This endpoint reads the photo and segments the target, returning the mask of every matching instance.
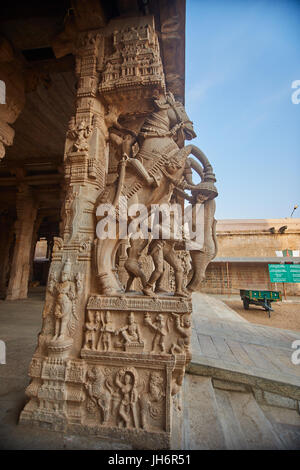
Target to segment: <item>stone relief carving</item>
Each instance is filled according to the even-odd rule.
[[[128,208],[137,201],[145,206],[149,211],[151,205],[158,203],[170,203],[176,189],[184,197],[188,197],[182,188],[187,188],[194,192],[193,204],[197,203],[197,197],[203,197],[207,198],[206,204],[216,196],[217,192],[214,186],[215,178],[212,168],[208,160],[201,150],[192,145],[183,147],[184,138],[191,139],[195,136],[192,124],[187,115],[181,103],[175,101],[174,97],[169,93],[163,95],[157,92],[153,97],[155,111],[144,120],[136,139],[139,149],[135,157],[131,157],[126,154],[127,158],[123,161],[118,180],[114,183],[115,191],[106,193],[108,198],[105,202],[111,202],[119,210],[118,205],[120,196],[127,198]],[[153,273],[143,291],[146,295],[153,295],[152,290],[153,285],[157,281],[157,291],[161,289],[159,280],[162,276],[163,270],[163,260],[167,261],[174,270],[175,276],[175,293],[179,296],[188,296],[184,286],[184,274],[181,260],[174,250],[175,240],[175,234],[173,239],[165,240],[153,240],[150,244],[150,252],[156,265]],[[122,290],[117,280],[110,260],[118,242],[117,237],[114,244],[112,240],[97,240],[96,256],[100,293],[107,295],[112,295]],[[196,253],[192,257],[193,279],[187,287],[189,291],[194,290],[198,280],[198,273],[201,269]],[[129,254],[128,267],[136,272],[135,276],[142,278],[138,265],[137,254]],[[191,166],[197,169],[203,179],[198,185],[193,184],[189,171]],[[192,153],[201,164],[187,157]],[[213,255],[209,251],[207,258],[211,259]],[[133,141],[130,137],[130,146]],[[131,154],[130,148],[126,151]]]
[[[115,335],[116,331],[112,320],[110,311],[105,312],[105,319],[104,321],[102,317],[102,325],[100,331],[101,332],[99,338],[97,348],[97,350],[110,351],[112,347],[112,335]]]
[[[118,422],[118,426],[127,428],[130,427],[139,428],[138,419],[137,403],[138,401],[138,389],[139,381],[137,371],[132,367],[127,367],[119,370],[116,376],[115,382],[119,389],[121,394],[121,402],[119,406],[118,413],[119,420]]]
[[[177,341],[177,343],[173,343],[170,350],[171,354],[185,354],[187,350],[189,350],[190,341],[191,333],[191,325],[190,316],[187,314],[183,316],[178,316],[180,315],[173,314],[175,322],[176,332],[180,335]]]
[[[144,430],[149,428],[149,419],[157,420],[162,415],[163,411],[162,406],[164,399],[165,395],[164,388],[164,380],[159,372],[151,372],[149,378],[148,391],[141,393],[139,400],[140,406],[140,410],[141,426]]]
[[[99,92],[106,93],[114,89],[126,87],[128,83],[135,86],[146,84],[150,84],[164,86],[164,75],[160,56],[158,39],[152,25],[146,24],[135,27],[129,27],[119,30],[113,31],[113,45],[115,50],[111,56],[107,58],[100,85],[99,86]]]
[[[87,372],[87,382],[85,386],[89,399],[87,403],[88,411],[93,412],[94,408],[97,407],[101,410],[102,418],[102,425],[108,422],[110,417],[111,405],[112,395],[111,397],[112,390],[109,385],[108,380],[104,376],[99,367],[94,367]]]
[[[152,342],[152,347],[151,352],[155,354],[157,347],[162,353],[166,352],[165,342],[165,338],[167,334],[168,329],[167,321],[163,314],[158,314],[155,319],[155,321],[153,321],[149,313],[145,313],[144,320],[145,324],[149,326],[155,333]]]
[[[64,430],[69,424],[78,425],[80,430],[98,434],[105,433],[129,440],[139,433],[147,444],[148,435],[158,448],[169,446],[171,426],[171,394],[176,396],[182,385],[185,367],[190,357],[189,349],[191,332],[190,315],[192,308],[190,293],[199,288],[207,265],[216,253],[214,209],[217,193],[213,168],[203,152],[193,145],[185,146],[184,141],[195,137],[193,126],[182,104],[165,90],[165,80],[154,19],[150,17],[134,19],[125,17],[98,30],[79,34],[76,53],[76,70],[78,81],[75,115],[70,121],[66,139],[64,168],[65,178],[61,236],[54,239],[53,257],[48,284],[43,326],[38,348],[30,367],[31,384],[27,390],[31,400],[22,413],[23,420],[47,422],[52,429]],[[205,219],[203,247],[187,250],[183,233],[179,238],[135,240],[130,232],[124,242],[121,255],[125,276],[124,289],[118,279],[116,256],[122,242],[119,238],[102,240],[95,236],[96,221],[101,220],[96,214],[99,203],[110,203],[115,208],[118,228],[121,220],[122,197],[127,198],[128,210],[136,203],[144,204],[149,220],[151,205],[187,200],[195,219],[196,203],[201,203]],[[201,180],[197,185],[192,181],[192,170],[197,172]],[[159,221],[158,232],[163,232],[164,227]],[[147,260],[147,269],[140,263]]]
[[[89,310],[87,314],[88,315],[88,319],[89,321],[85,323],[85,337],[83,349],[90,349],[95,351],[97,349],[96,338],[96,334],[99,330],[100,326],[100,312],[96,311],[97,312],[93,312]]]
[[[153,287],[155,283],[155,292],[161,294],[168,293],[162,286],[162,283],[165,269],[164,262],[165,261],[173,268],[175,279],[175,295],[179,297],[188,297],[189,293],[183,288],[184,278],[184,273],[181,260],[179,256],[174,249],[174,242],[170,242],[169,240],[152,240],[149,246],[148,252],[151,256],[155,267],[143,291],[147,295],[151,295]]]
[[[84,383],[85,376],[85,372],[86,368],[84,363],[83,365],[82,363],[69,360],[66,365],[65,379],[69,382],[80,383]]]
[[[134,314],[132,311],[128,316],[128,324],[125,326],[120,328],[116,333],[120,335],[123,338],[125,351],[134,352],[143,351],[144,346],[144,342],[142,340],[140,330],[138,325],[135,320]]]
[[[74,140],[73,145],[70,150],[72,152],[88,152],[89,148],[88,143],[88,139],[92,132],[92,127],[84,121],[80,121],[76,126],[73,118],[69,125],[69,129],[67,133],[67,138]]]
[[[75,281],[71,281],[72,267],[69,258],[64,264],[61,274],[61,280],[57,281],[57,275],[55,272],[50,274],[49,278],[48,289],[55,299],[54,308],[55,325],[54,330],[54,335],[51,343],[59,341],[61,342],[71,338],[74,332],[75,325],[78,320],[78,314],[76,310],[76,302],[77,296],[82,292],[82,277],[79,272],[75,277]]]

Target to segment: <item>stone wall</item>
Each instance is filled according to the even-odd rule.
[[[267,263],[228,263],[228,275],[226,263],[211,262],[206,271],[206,280],[204,281],[202,291],[207,293],[226,294],[239,294],[239,289],[244,289],[279,290],[283,293],[284,292],[282,283],[271,283],[269,280],[268,267]],[[286,295],[300,295],[300,288],[299,284],[285,283]]]
[[[276,258],[276,251],[300,249],[300,219],[284,218],[286,219],[220,220],[217,224],[218,252],[217,259],[210,263],[206,272],[206,278],[203,284],[202,291],[209,293],[239,293],[239,289],[281,290],[283,293],[283,284],[269,283],[268,262],[253,262],[253,258]],[[286,283],[285,287],[287,295],[300,295],[300,285]],[[229,258],[245,258],[244,262],[235,262]],[[280,227],[287,227],[281,234],[279,231]]]

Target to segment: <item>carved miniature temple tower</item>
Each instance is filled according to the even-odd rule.
[[[214,242],[215,178],[210,162],[195,145],[184,146],[184,141],[195,137],[195,132],[181,102],[177,101],[168,89],[154,17],[149,15],[113,19],[102,29],[85,31],[78,34],[76,45],[76,72],[78,80],[75,115],[71,117],[66,138],[64,159],[65,199],[62,214],[61,237],[55,239],[44,310],[42,328],[29,371],[31,382],[26,391],[29,401],[20,415],[21,422],[47,426],[51,429],[124,440],[139,448],[171,448],[173,397],[179,393],[190,354],[191,316],[192,311],[191,292],[198,289],[208,263],[217,254]],[[199,209],[202,219],[202,242],[188,245],[184,237],[143,239],[120,236],[120,224],[136,203],[143,204],[145,212],[142,222],[148,220],[152,205],[177,203],[182,206],[184,198],[188,199],[193,215]],[[100,238],[97,229],[107,214],[98,209],[102,206],[114,208],[117,231],[113,238]],[[194,184],[192,178],[192,168],[200,175],[201,183]],[[125,218],[125,222],[133,222],[133,214]],[[188,279],[189,264],[193,270]]]

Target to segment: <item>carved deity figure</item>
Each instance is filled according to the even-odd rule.
[[[165,352],[165,338],[167,334],[167,328],[166,321],[163,314],[158,314],[155,321],[153,322],[149,314],[150,313],[145,313],[144,319],[145,323],[146,324],[155,331],[155,334],[152,343],[152,348],[151,353],[155,353],[157,346],[160,348],[161,352]]]
[[[125,262],[124,266],[127,271],[129,275],[126,288],[126,292],[129,291],[133,282],[136,277],[141,279],[142,284],[143,288],[146,288],[147,280],[142,268],[141,264],[139,261],[143,250],[146,246],[149,240],[140,238],[136,239],[130,238],[130,247],[127,248],[127,253],[128,257]]]
[[[125,341],[125,344],[132,343],[138,343],[143,344],[140,333],[138,325],[135,320],[134,314],[132,311],[128,316],[128,324],[117,331],[117,334],[121,334]]]
[[[112,393],[112,389],[111,389],[108,381],[104,379],[103,375],[99,367],[94,367],[87,372],[87,382],[85,385],[86,390],[89,397],[94,404],[101,409],[103,418],[103,423],[107,423],[110,417]]]
[[[97,348],[99,351],[102,348],[103,351],[110,351],[112,346],[112,335],[115,334],[115,328],[112,320],[110,311],[107,311],[105,317],[105,321],[102,320],[102,326],[100,330],[100,334],[98,343]]]
[[[138,428],[138,419],[136,406],[138,398],[137,379],[136,375],[132,369],[121,369],[117,374],[116,379],[116,383],[121,393],[121,402],[119,408],[118,414],[121,419],[119,422],[119,427],[125,426],[126,428],[131,427],[133,422],[133,427]]]
[[[177,341],[177,344],[175,343],[172,344],[170,351],[171,354],[184,354],[189,348],[191,333],[191,323],[189,315],[184,315],[182,318],[178,315],[173,313],[175,320],[175,327],[180,336]]]
[[[147,295],[153,295],[153,287],[155,283],[155,293],[162,294],[166,293],[166,290],[162,288],[162,283],[165,269],[164,266],[164,260],[174,269],[175,281],[175,290],[174,295],[181,297],[188,297],[189,295],[185,290],[183,286],[184,278],[184,272],[181,259],[180,258],[175,251],[174,246],[174,242],[169,240],[163,240],[155,239],[150,242],[148,250],[148,254],[151,255],[155,267],[143,291]]]
[[[135,144],[137,136],[135,132],[122,126],[118,121],[119,115],[120,114],[118,108],[114,105],[109,105],[108,112],[105,116],[105,121],[108,131],[107,136],[107,140],[116,145],[121,151],[121,156],[124,157],[131,158],[133,153],[132,150],[134,144]]]
[[[55,322],[55,332],[53,340],[62,340],[68,338],[72,327],[72,321],[77,318],[75,308],[75,300],[82,287],[82,282],[80,277],[75,278],[75,282],[71,281],[71,264],[70,260],[67,260],[64,265],[61,275],[61,282],[57,282],[55,275],[50,277],[50,281],[48,287],[48,289],[56,298],[54,310]]]
[[[99,329],[100,325],[100,314],[98,311],[94,316],[94,312],[90,311],[88,311],[88,322],[86,322],[85,327],[86,333],[85,331],[85,336],[84,349],[87,349],[96,350],[96,334]]]
[[[152,240],[149,245],[148,250],[148,254],[152,257],[154,265],[154,270],[151,275],[143,292],[147,295],[151,294],[154,285],[155,283],[155,293],[163,294],[167,291],[162,287],[165,269],[164,262],[166,262],[174,269],[175,283],[175,291],[174,295],[181,297],[185,297],[189,296],[188,292],[184,289],[184,271],[182,261],[178,251],[175,251],[175,244],[179,241],[183,241],[182,220],[181,207],[177,204],[173,194],[169,205],[166,205],[162,211],[162,221],[155,224],[153,229],[159,237]]]
[[[149,426],[148,420],[149,416],[153,419],[157,419],[160,415],[162,411],[160,406],[165,396],[163,389],[163,379],[158,372],[151,372],[149,380],[149,391],[141,394],[139,400],[140,405],[141,427],[146,430]]]
[[[72,147],[71,151],[76,152],[86,152],[89,150],[88,143],[88,138],[92,132],[92,128],[83,121],[82,121],[76,126],[75,126],[73,121],[71,121],[71,124],[68,133],[68,137],[69,137],[75,140],[75,141]]]
[[[109,105],[109,111],[104,118],[108,129],[108,134],[110,143],[114,144],[118,150],[120,157],[120,161],[124,167],[125,164],[132,166],[148,185],[157,185],[156,179],[150,175],[140,160],[136,159],[135,156],[138,150],[137,135],[134,131],[123,126],[118,122],[119,114],[118,108],[113,105]]]

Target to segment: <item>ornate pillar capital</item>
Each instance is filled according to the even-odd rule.
[[[5,88],[4,94],[5,100],[4,104],[0,104],[0,160],[5,156],[5,147],[13,145],[14,134],[15,134],[14,130],[11,126],[16,120],[23,108],[25,103],[25,85],[23,77],[21,64],[15,60],[12,47],[5,37],[0,37],[0,76],[1,86]]]

